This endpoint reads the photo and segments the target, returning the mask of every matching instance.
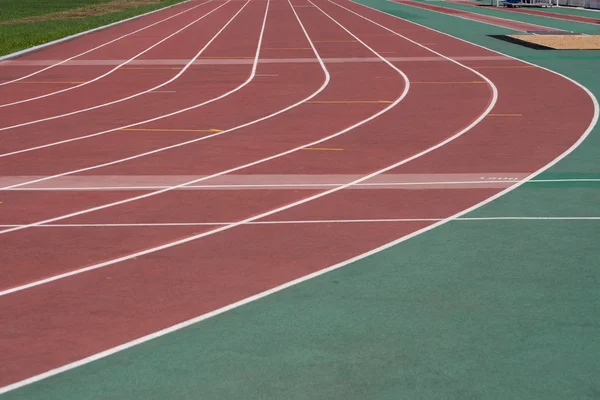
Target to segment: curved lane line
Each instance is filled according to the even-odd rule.
[[[11,126],[0,128],[0,132],[3,131],[16,128],[35,124],[46,121],[53,120],[105,107],[126,101],[154,91],[167,85],[173,82],[183,75],[187,70],[213,42],[223,31],[241,12],[248,4],[248,0],[242,7],[206,44],[177,74],[168,80],[158,85],[140,92],[133,94],[129,96],[108,102],[62,114],[37,120],[27,122]],[[233,0],[229,0],[212,11],[213,12]],[[243,87],[249,82],[244,82]],[[207,102],[202,105],[208,104]]]
[[[163,189],[111,203],[42,221],[17,228],[7,229],[0,231],[0,235],[14,231],[36,226],[55,221],[73,217],[146,198],[154,196],[186,186],[195,183],[220,176],[274,159],[292,153],[342,134],[344,132],[339,132],[335,134],[311,143],[240,166],[214,174],[180,184],[175,186],[169,186]],[[325,79],[319,89],[306,98],[283,109],[261,118],[227,130],[168,147],[169,148],[179,147],[185,145],[225,134],[257,123],[266,120],[290,110],[308,101],[316,96],[326,88],[330,81],[330,75],[326,68],[324,63],[317,51],[312,42],[310,42],[311,46],[325,75]],[[101,165],[44,178],[2,188],[0,190],[7,190],[16,187],[71,174],[95,169],[133,159],[164,150],[160,149],[139,155]],[[270,0],[268,0],[266,9],[252,72],[251,77],[255,74],[258,63],[264,30],[266,24]],[[309,41],[310,39],[302,24],[302,29]],[[398,70],[407,83],[409,81],[402,72]],[[0,292],[0,296],[8,293]],[[384,111],[392,107],[389,105]],[[359,123],[360,124],[365,123],[366,120]],[[409,91],[406,87],[405,92]],[[373,118],[372,115],[369,120]]]
[[[326,272],[317,272],[295,280],[213,311],[145,336],[71,363],[51,370],[1,388],[0,394],[8,392],[84,365],[140,344],[186,327],[274,293]],[[493,98],[485,112],[470,125],[457,134],[434,146],[424,151],[377,172],[365,176],[341,187],[324,192],[300,201],[236,223],[235,226],[250,222],[332,193],[375,176],[412,160],[437,149],[465,133],[482,120],[491,111],[497,100],[497,90],[491,81],[488,81],[493,91]],[[112,264],[193,240],[206,235],[202,234],[176,242],[167,244],[162,246],[107,262]],[[390,65],[391,64],[344,27],[318,7],[311,2],[314,6],[362,43],[380,58]],[[292,6],[292,9],[311,45],[316,54],[318,54],[300,19]],[[410,84],[407,79],[405,90],[395,103],[397,104],[408,92]],[[109,264],[104,263],[84,269],[77,273],[87,272],[91,268],[97,269]],[[234,224],[212,230],[210,234],[231,228]],[[388,107],[371,117],[372,120],[392,107]],[[392,65],[395,70],[405,77],[402,72]],[[346,129],[352,129],[360,124],[359,123]],[[75,275],[70,273],[60,278]],[[38,285],[47,282],[39,281]],[[0,295],[5,294],[1,291]]]
[[[97,169],[122,163],[150,155],[217,137],[258,123],[282,114],[312,99],[324,90],[330,82],[330,75],[325,66],[323,61],[314,47],[312,48],[325,75],[324,83],[317,90],[307,97],[295,103],[277,111],[257,119],[234,127],[223,131],[187,141],[164,147],[121,159],[112,161],[105,163],[66,172],[36,179],[4,187],[0,187],[0,191],[13,189],[61,177]],[[214,99],[164,115],[140,122],[86,136],[85,138],[102,135],[108,133],[158,120],[185,112],[194,109],[223,98],[239,90],[241,86]],[[254,59],[252,71],[250,76],[244,85],[250,82],[256,74],[262,40],[261,36]],[[70,139],[59,143],[74,141],[76,139]],[[208,179],[219,175],[214,175],[204,179]],[[232,172],[229,170],[220,174]],[[41,147],[50,147],[48,145]]]
[[[123,344],[63,366],[1,388],[0,394],[8,392],[62,373],[90,363],[157,338],[174,332],[263,298],[340,268],[396,245],[458,218],[489,203],[520,186],[554,165],[570,154],[587,138],[598,121],[599,107],[597,99],[587,88],[570,78],[541,66],[536,65],[481,46],[411,21],[403,20],[410,23],[436,32],[452,38],[490,51],[545,70],[560,76],[581,88],[591,99],[594,106],[594,115],[587,129],[573,145],[552,161],[513,186],[469,208],[422,229],[347,260],[262,292],[226,306],[201,315],[197,317],[172,326]],[[360,5],[393,17],[394,16],[373,8],[356,3]]]
[[[367,252],[343,263],[338,264],[260,293],[224,307],[172,326],[162,330],[145,336],[74,362],[1,388],[0,394],[8,392],[84,365],[148,341],[184,328],[191,325],[254,301],[330,271],[366,256]],[[493,98],[486,112],[470,125],[454,136],[439,144],[412,157],[413,159],[438,148],[466,132],[482,120],[494,106],[498,96],[497,90],[491,81],[486,78],[493,90]],[[288,1],[292,9],[321,64],[327,74],[327,83],[329,79],[329,75],[308,34],[289,0]],[[282,208],[268,212],[267,214],[283,211]],[[357,180],[358,181],[369,179],[372,174]],[[408,81],[403,96],[408,92],[409,84]],[[400,162],[399,165],[411,160],[407,159]],[[312,200],[313,198],[302,200],[306,202]],[[344,27],[334,20],[339,25],[348,32]],[[385,171],[375,172],[376,175]],[[368,46],[357,38],[363,45]],[[360,182],[351,182],[350,185]],[[320,193],[319,197],[326,195]],[[265,217],[264,213],[259,218]],[[289,205],[285,208],[294,207]],[[341,190],[337,188],[332,191]],[[326,15],[333,20],[327,13]],[[332,193],[328,190],[327,194]],[[128,256],[132,258],[136,256]]]
[[[42,69],[29,74],[19,78],[4,82],[0,82],[0,87],[29,78],[38,74],[46,71],[55,67],[59,66],[72,60],[92,52],[108,45],[116,42],[122,39],[140,32],[178,16],[213,1],[214,0],[209,0],[197,5],[189,8],[176,14],[153,23],[104,43],[100,45],[68,58],[59,62],[46,67]]]
[[[3,108],[20,104],[48,97],[82,87],[98,81],[116,71],[164,42],[188,28],[211,14],[227,4],[233,0],[229,0],[224,3],[173,33],[164,38],[127,60],[113,68],[107,72],[93,79],[77,85],[34,97],[17,101],[10,103],[0,104],[0,108]],[[0,128],[0,131],[2,131],[43,121],[62,117],[68,115],[76,114],[77,112],[70,113],[44,119],[2,128]]]
[[[6,290],[0,292],[0,296],[6,295],[79,274],[101,268],[168,248],[195,240],[248,223],[325,196],[366,180],[418,158],[443,146],[461,136],[484,119],[495,105],[498,97],[497,89],[489,79],[481,75],[489,84],[492,89],[492,98],[486,110],[474,121],[468,126],[454,135],[439,143],[427,149],[390,166],[345,184],[264,213],[212,230],[132,254],[114,259],[101,263],[50,277]],[[0,232],[2,234],[45,224],[130,202],[157,195],[162,193],[246,168],[293,153],[307,147],[313,146],[344,134],[368,122],[377,118],[392,109],[406,97],[410,88],[409,78],[399,69],[370,47],[328,14],[309,0],[311,4],[358,41],[399,74],[405,80],[405,87],[400,96],[392,103],[383,109],[367,118],[352,125],[334,134],[293,149],[225,171],[153,192],[89,209],[31,224],[4,230]],[[315,48],[311,40],[311,47]],[[296,17],[300,20],[295,12]]]

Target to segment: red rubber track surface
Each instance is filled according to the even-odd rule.
[[[531,31],[541,31],[562,32],[562,30],[516,21],[504,19],[503,18],[484,15],[475,13],[422,3],[409,0],[394,0],[394,2],[411,6],[439,12],[446,14],[464,18],[506,28],[524,32]]]
[[[553,18],[587,23],[596,24],[600,24],[600,19],[593,18],[574,15],[556,13],[539,10],[535,10],[519,8],[510,8],[506,7],[502,9],[505,11],[536,15]],[[470,5],[476,7],[481,7],[477,4],[472,4],[467,1],[453,0],[449,0],[456,3]]]
[[[8,60],[0,63],[0,82],[9,81],[43,69],[35,63],[49,61],[53,64],[76,55],[167,18],[172,17],[168,20],[126,37],[115,43],[98,49],[66,63],[39,73],[17,84],[2,86],[2,104],[38,96],[68,87],[68,84],[51,82],[74,82],[87,81],[107,72],[115,66],[108,63],[102,65],[81,67],[76,64],[90,60],[116,60],[123,62],[151,46],[160,40],[182,28],[223,3],[222,1],[196,1],[181,5],[103,30],[33,52],[12,60]],[[114,91],[118,89],[125,91],[133,89],[133,85],[148,85],[152,82],[138,79],[136,72],[131,71],[128,78],[133,80],[131,88],[111,85],[108,78],[94,84],[94,98],[85,98],[79,93],[74,101],[81,107],[85,101],[99,100],[95,96],[102,95],[110,95],[110,87]],[[179,35],[187,35],[188,41],[200,34],[197,39],[199,44],[203,36],[208,34],[209,27],[197,22],[186,30],[182,31]],[[194,51],[194,46],[189,46],[182,42],[177,46],[173,46],[173,40],[168,40],[154,50],[177,47],[181,56]],[[240,7],[242,3],[236,3],[222,8]],[[27,82],[50,82],[45,84],[31,84]],[[163,75],[175,73],[172,71],[163,71]],[[108,87],[100,82],[107,82]],[[1,127],[6,124],[2,120]],[[48,107],[53,104],[43,104]],[[112,95],[124,94],[120,92]],[[144,57],[151,55],[146,53]]]
[[[0,113],[0,126],[5,127],[90,107],[112,101],[144,91],[167,81],[178,72],[181,66],[162,65],[152,67],[126,66],[99,80],[79,88],[30,102],[18,104],[1,110],[11,111]],[[142,55],[139,60],[169,59],[189,61],[245,3],[236,1],[228,3],[203,20],[197,22],[185,30]],[[114,125],[106,125],[105,130],[116,124],[131,120],[135,121],[150,113],[169,112],[171,108],[165,107],[159,98],[162,93],[148,93],[127,101],[128,118],[117,117],[124,111],[120,103],[75,115],[75,119],[68,119],[70,124],[78,124],[95,119],[108,120]],[[190,71],[179,79],[159,89],[171,91],[184,84],[189,90],[202,93],[202,95],[188,100],[197,100],[222,92],[223,85],[190,79],[203,71],[201,66],[192,66]],[[244,25],[251,22],[261,11],[257,4],[251,4],[233,22],[231,28],[240,32],[245,30],[246,36],[235,42],[234,48],[248,50],[253,54],[260,24],[254,24],[256,32],[245,29]],[[36,124],[1,132],[3,136],[22,136],[26,132],[25,136],[35,135],[40,136],[39,132],[48,128],[48,124]],[[243,65],[243,72],[230,71],[231,83],[235,82],[235,74],[241,82],[246,78],[245,73],[248,67]],[[207,12],[202,6],[186,15],[186,19],[199,17]],[[59,126],[68,120],[64,119],[49,121],[51,126]],[[168,35],[184,26],[178,18],[176,27],[169,30]],[[17,90],[33,85],[7,85]],[[217,40],[223,47],[225,40],[219,37]],[[127,57],[131,57],[139,52],[137,48]],[[31,81],[40,82],[39,77],[32,77]],[[79,66],[77,70],[88,69]],[[159,25],[150,29],[156,29],[163,25]],[[153,36],[152,41],[159,41]]]
[[[359,223],[244,225],[145,256],[0,297],[0,312],[8,328],[0,332],[0,386],[13,383],[191,318],[342,261],[427,226],[431,222],[402,222],[381,224]],[[500,95],[492,114],[523,113],[522,118],[487,117],[469,132],[437,150],[392,170],[386,174],[508,173],[528,174],[549,163],[575,142],[587,128],[594,108],[584,91],[559,76],[538,68],[523,68],[517,76],[498,66],[521,67],[522,63],[344,0],[339,3],[420,43],[435,43],[436,50],[453,57],[474,57],[463,63],[485,74],[497,87]],[[458,83],[482,80],[477,74],[442,58],[431,61],[434,54],[324,0],[314,2],[376,51],[390,57],[401,56],[407,60],[394,62],[412,82],[407,97],[387,113],[319,146],[344,151],[299,151],[241,170],[234,175],[296,175],[369,174],[427,149],[462,130],[482,114],[492,99],[491,87],[484,83]],[[330,84],[313,99],[273,118],[211,139],[77,175],[82,179],[127,176],[195,176],[212,174],[282,152],[330,135],[383,110],[389,103],[334,103],[330,101],[395,101],[406,87],[403,77],[383,62],[326,62],[332,59],[373,58],[374,54],[305,0],[292,2],[331,76]],[[287,1],[274,0],[270,3],[260,58],[283,61],[259,63],[256,77],[248,86],[218,102],[149,124],[148,129],[227,129],[282,109],[316,92],[326,79]],[[0,235],[1,290],[126,255],[208,230],[215,226],[147,227],[35,227]],[[239,190],[176,190],[61,221],[67,224],[114,223],[234,222],[295,202],[323,190]],[[0,133],[4,147],[16,149],[105,129],[112,126],[182,108],[235,86],[248,77],[250,64],[216,64],[189,71],[171,87],[174,95],[123,102],[110,109]],[[270,216],[267,221],[334,219],[404,218],[445,218],[500,192],[499,188],[477,189],[343,190]],[[46,176],[121,158],[201,135],[194,132],[118,131],[102,136],[0,159],[2,176]],[[113,191],[3,191],[0,225],[27,224],[138,195],[140,190]],[[267,2],[254,0],[213,44],[205,55],[219,58],[253,56]],[[64,58],[78,50],[77,40],[100,41],[92,35],[33,54],[37,59]],[[235,8],[207,17],[205,26],[218,27]],[[182,38],[173,38],[173,51],[182,54],[196,44]],[[25,119],[36,106],[23,104],[17,117]],[[164,36],[180,22],[161,24]],[[118,52],[128,52],[126,42],[120,43]],[[97,34],[115,36],[110,29]],[[311,59],[307,62],[289,61],[296,58]],[[547,99],[561,97],[560,105]]]

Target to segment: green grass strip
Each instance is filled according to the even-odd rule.
[[[163,0],[158,4],[132,8],[124,11],[84,18],[57,20],[11,24],[0,24],[0,55],[4,55],[56,40],[65,37],[132,17],[184,1],[185,0]],[[12,13],[13,19],[36,15],[41,15],[36,11],[24,16],[20,7],[8,7],[8,13]],[[73,3],[80,7],[84,0],[62,0],[56,3]],[[57,11],[57,8],[44,8],[43,14]],[[86,0],[88,4],[102,2],[106,0]],[[33,0],[25,0],[24,3],[38,3]],[[15,3],[21,0],[1,0]],[[4,16],[4,3],[3,5],[3,18]]]

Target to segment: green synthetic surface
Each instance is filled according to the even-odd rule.
[[[172,334],[5,395],[2,399],[387,399],[459,400],[486,399],[533,400],[600,399],[600,221],[512,221],[454,221],[348,266]],[[600,97],[599,60],[598,52],[538,51],[496,40],[486,35],[508,31],[381,0],[360,0],[385,11],[561,72],[579,81]],[[600,188],[596,184],[585,185],[529,183],[466,216],[600,216]],[[600,132],[598,126],[579,149],[536,179],[599,179]]]
[[[68,36],[105,25],[161,8],[184,1],[185,0],[163,0],[158,4],[133,8],[123,11],[97,16],[82,18],[10,24],[0,24],[0,56],[46,43]],[[52,8],[49,4],[54,4],[54,0],[38,1],[49,6],[36,9],[22,6],[19,0],[0,0],[0,15],[4,15],[5,9],[5,1],[14,8],[8,8],[9,12],[13,12],[13,16],[23,17],[41,15],[57,11],[63,11],[65,8]],[[74,9],[82,4],[94,4],[109,1],[107,0],[73,0],[69,1],[61,0],[56,3],[60,5],[72,4]],[[29,0],[24,3],[36,3],[32,0]],[[14,19],[18,17],[9,17],[8,19]]]

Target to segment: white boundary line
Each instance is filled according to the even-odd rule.
[[[231,2],[231,0],[228,0],[200,17],[171,34],[163,38],[132,57],[114,67],[108,71],[86,82],[45,94],[9,103],[0,104],[0,108],[3,108],[49,97],[62,93],[77,89],[98,81],[110,75],[124,66],[173,37],[210,15]],[[42,119],[0,128],[0,131],[3,131],[23,126],[30,125],[44,121],[56,119],[112,104],[129,99],[126,98],[123,100],[116,101],[93,107]],[[154,89],[167,85],[166,83],[153,88]],[[146,93],[147,91],[136,94],[139,95]],[[192,64],[188,63],[187,67]],[[135,95],[128,98],[136,97]]]
[[[134,31],[121,36],[78,54],[34,72],[19,78],[4,82],[0,82],[0,87],[6,85],[26,79],[65,63],[116,42],[122,39],[140,32],[166,21],[195,9],[212,1],[213,0],[209,0],[180,12]],[[144,16],[155,12],[164,10],[190,1],[192,0],[185,0],[184,2],[180,3],[147,13],[142,15],[118,22],[73,36],[69,40],[97,30],[104,29],[114,25]],[[16,57],[26,53],[20,54],[15,53],[4,57],[0,57],[0,65],[3,60]],[[26,52],[37,51],[46,46],[37,46]],[[59,40],[47,44],[49,45],[62,42],[66,40]]]
[[[559,73],[550,70],[544,67],[538,66],[571,82],[583,89],[591,99],[594,106],[594,115],[589,126],[577,141],[568,149],[552,161],[528,176],[526,179],[471,207],[425,228],[352,258],[265,291],[183,322],[93,355],[13,384],[0,388],[0,394],[25,386],[84,365],[146,342],[184,328],[242,306],[335,270],[379,252],[417,236],[462,216],[489,203],[520,186],[527,181],[556,164],[572,152],[588,137],[598,120],[599,108],[597,99],[589,90],[577,82]],[[481,48],[486,48],[414,22],[403,20],[407,22]],[[399,18],[361,4],[362,6],[394,18]],[[525,61],[518,60],[530,65],[535,65]],[[493,50],[487,49],[498,54],[503,54]],[[510,56],[506,56],[514,59],[519,60]]]
[[[412,222],[433,222],[444,221],[444,218],[388,218],[384,219],[344,219],[322,220],[287,220],[265,221],[251,221],[244,225],[273,225],[328,224],[363,223],[389,223]],[[202,226],[222,226],[234,224],[235,220],[228,222],[209,222],[141,223],[107,223],[73,224],[52,224],[40,225],[35,228],[115,228],[124,227],[128,228],[147,227],[179,227]],[[574,216],[570,217],[566,216],[554,217],[542,216],[538,217],[524,216],[507,216],[505,217],[474,217],[456,218],[452,221],[486,221],[541,220],[560,221],[565,220],[569,221],[586,220],[600,220],[600,216]],[[2,224],[0,227],[18,227],[24,225],[14,224]]]
[[[203,185],[187,185],[178,189],[255,189],[288,188],[292,189],[301,188],[326,187],[336,187],[346,184],[343,182],[336,183],[304,183],[260,184],[225,184]],[[462,185],[501,184],[507,185],[515,183],[520,181],[517,179],[509,180],[487,180],[465,181],[433,181],[411,182],[386,182],[360,183],[352,186],[357,187],[419,186]],[[22,187],[10,189],[3,189],[6,191],[99,191],[122,190],[158,190],[172,187],[168,185],[157,185],[153,186],[95,186],[79,187],[75,186],[71,187]],[[531,180],[526,183],[557,183],[580,182],[585,183],[600,182],[600,179],[582,179],[553,179]]]
[[[178,3],[135,16],[85,31],[62,38],[46,43],[25,49],[2,56],[0,56],[0,62],[25,55],[31,53],[41,50],[47,47],[65,42],[99,31],[134,20],[175,7],[183,5],[193,0],[185,0]]]
[[[517,28],[499,25],[481,20],[474,19],[467,16],[455,15],[425,8],[420,7],[406,3],[401,1],[391,0],[385,0],[388,2],[406,6],[410,7],[417,8],[450,16],[467,20],[468,21],[482,23],[484,24],[511,30],[519,32],[527,32],[527,30],[515,29]],[[542,28],[547,29],[551,31],[564,32],[572,32],[562,29],[549,27],[541,25],[535,24],[499,17],[476,13],[474,12],[451,8],[436,4],[436,6],[450,10],[456,11],[460,11],[466,13],[476,16],[481,16],[502,21],[518,23]]]

